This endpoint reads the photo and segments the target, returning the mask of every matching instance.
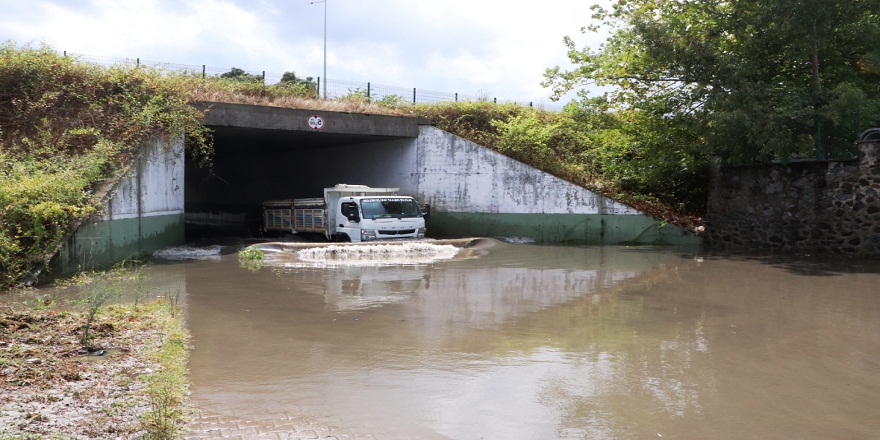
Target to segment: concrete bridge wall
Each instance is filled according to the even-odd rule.
[[[260,205],[266,199],[318,196],[324,187],[345,183],[398,187],[401,191],[433,206],[433,216],[428,225],[431,237],[483,236],[520,238],[543,242],[563,242],[597,244],[700,244],[699,238],[628,207],[434,127],[419,118],[390,117],[225,104],[218,104],[209,111],[208,126],[217,129],[216,175],[205,175],[191,165],[185,165],[181,140],[167,144],[157,141],[147,146],[125,177],[107,195],[103,218],[84,223],[66,242],[52,263],[56,273],[65,274],[86,268],[103,267],[130,257],[184,241],[186,221],[239,222],[239,230],[254,233],[258,230]],[[305,123],[316,114],[327,123],[321,131],[310,128]]]
[[[65,241],[60,251],[51,261],[52,275],[66,275],[81,270],[108,267],[119,261],[184,241],[184,176],[183,143],[179,138],[166,143],[158,139],[146,146],[127,173],[105,196],[102,217],[85,222]]]
[[[414,195],[432,204],[434,216],[429,223],[429,232],[441,236],[468,235],[518,237],[543,242],[565,242],[595,244],[669,244],[684,245],[699,244],[699,238],[673,225],[662,225],[659,221],[632,208],[538,170],[479,145],[433,127],[422,125],[418,139],[412,141],[415,151],[412,173],[415,179]],[[406,171],[395,173],[406,176]]]
[[[667,225],[633,208],[587,190],[430,125],[419,125],[419,138],[379,142],[320,151],[333,159],[335,166],[346,170],[345,179],[327,185],[344,182],[386,187],[399,187],[402,194],[415,196],[421,203],[431,203],[433,216],[429,221],[429,236],[440,237],[482,236],[521,238],[542,242],[563,242],[593,244],[655,244],[700,245],[700,238],[672,225]]]

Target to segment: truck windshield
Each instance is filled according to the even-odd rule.
[[[393,218],[406,218],[421,217],[421,212],[419,207],[415,201],[411,199],[392,199],[378,198],[376,199],[365,199],[361,201],[361,207],[364,219]]]

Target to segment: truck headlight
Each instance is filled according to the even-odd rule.
[[[425,238],[426,230],[426,228],[422,227],[424,228],[418,228],[417,231],[417,238]]]
[[[362,241],[373,240],[377,238],[376,231],[377,230],[372,230],[362,229],[361,232],[361,239]]]

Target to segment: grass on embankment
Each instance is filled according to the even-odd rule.
[[[159,370],[146,377],[148,395],[150,402],[150,410],[139,416],[147,438],[166,439],[177,438],[182,431],[185,418],[184,406],[188,390],[186,360],[188,356],[187,343],[189,336],[180,318],[179,314],[175,314],[176,305],[166,303],[164,309],[165,313],[160,317],[163,337],[159,346],[152,347],[148,357],[159,365]]]

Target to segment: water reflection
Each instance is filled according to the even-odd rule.
[[[880,264],[874,262],[810,261],[704,257],[688,252],[640,248],[535,246],[495,243],[476,254],[410,265],[268,265],[257,271],[240,269],[233,254],[214,261],[194,261],[154,267],[150,278],[182,283],[194,348],[190,365],[194,402],[229,419],[252,418],[271,412],[301,414],[381,439],[504,439],[757,438],[876,438],[880,432],[879,384],[880,362]]]
[[[621,291],[641,288],[674,275],[677,266],[688,267],[693,261],[662,252],[636,252],[622,248],[519,246],[497,243],[480,258],[411,265],[307,267],[282,263],[256,273],[239,272],[219,290],[214,276],[204,280],[199,270],[186,279],[196,350],[192,358],[194,390],[205,404],[243,411],[262,402],[294,402],[338,425],[360,427],[383,438],[475,438],[479,435],[497,438],[583,438],[585,432],[602,433],[617,426],[600,411],[588,412],[593,422],[586,426],[579,400],[602,398],[619,384],[619,369],[626,364],[603,341],[630,337],[617,319],[640,316],[640,302],[620,301]],[[665,382],[653,386],[666,399],[659,404],[683,406],[693,397],[668,388]],[[579,395],[587,382],[592,393]]]
[[[194,399],[202,405],[230,414],[254,414],[281,406],[380,438],[460,439],[487,438],[532,439],[685,438],[866,438],[880,432],[875,375],[880,372],[880,310],[877,299],[878,269],[840,276],[809,276],[763,261],[710,258],[643,248],[559,247],[496,243],[480,257],[402,266],[273,267],[255,273],[234,269],[234,261],[189,266],[185,280],[195,348],[191,361]]]

